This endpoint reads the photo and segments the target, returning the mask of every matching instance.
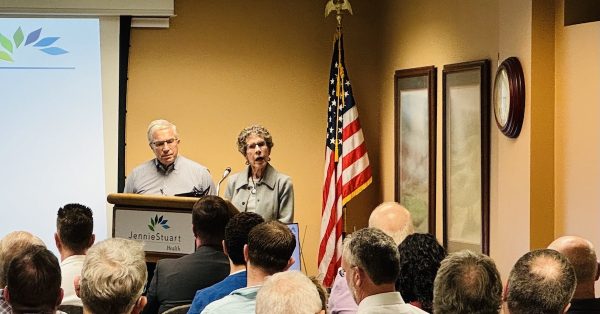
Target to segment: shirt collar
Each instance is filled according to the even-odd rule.
[[[277,177],[276,174],[276,170],[269,164],[265,167],[263,178],[260,180],[261,184],[267,185],[270,189],[274,189]],[[240,188],[248,185],[249,177],[249,173],[251,173],[250,166],[247,166],[245,171],[243,171],[239,174],[239,178],[236,182],[235,188],[236,190]]]
[[[382,305],[401,304],[405,304],[405,303],[401,296],[399,292],[395,291],[396,292],[390,292],[371,295],[363,299],[359,304],[359,308],[369,307]]]
[[[168,174],[178,169],[177,164],[178,166],[179,156],[177,156],[174,162],[168,166],[165,167],[162,163],[159,162],[158,158],[156,158],[154,159],[154,163],[156,167],[157,171],[163,174]]]

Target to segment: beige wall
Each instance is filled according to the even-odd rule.
[[[554,238],[554,153],[554,132],[547,132],[554,129],[554,110],[555,106],[554,97],[555,86],[554,81],[554,63],[555,59],[554,46],[555,39],[554,34],[555,10],[553,1],[534,0],[532,8],[531,62],[530,97],[530,107],[529,113],[531,125],[530,186],[531,199],[530,214],[530,249],[545,248]]]
[[[559,9],[556,18],[556,78],[555,149],[556,194],[555,205],[555,236],[570,235],[579,235],[591,240],[596,246],[597,252],[600,245],[600,161],[600,125],[598,121],[600,114],[600,22],[589,23],[564,27],[562,1],[556,1]],[[596,295],[600,297],[600,285],[596,283]]]
[[[510,139],[506,137],[493,125],[492,130],[492,146],[491,219],[491,254],[505,280],[515,261],[529,249],[530,215],[529,209],[530,203],[530,152],[531,130],[531,100],[529,96],[531,92],[531,25],[532,7],[529,1],[513,1],[499,1],[499,21],[503,21],[499,25],[498,51],[501,61],[513,55],[519,58],[524,72],[526,91],[525,115],[521,133],[517,139]]]

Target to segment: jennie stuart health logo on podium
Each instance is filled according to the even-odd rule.
[[[152,233],[133,233],[133,231],[130,232],[129,239],[147,241],[145,240],[156,241],[160,241],[166,243],[166,250],[174,252],[181,252],[181,235],[172,235],[162,234],[159,230],[167,230],[171,227],[167,224],[168,220],[162,215],[161,216],[155,215],[154,218],[150,218],[150,222],[147,226]]]
[[[186,254],[194,252],[194,238],[191,226],[191,213],[163,212],[147,211],[127,209],[115,209],[115,237],[130,239],[144,243],[144,251],[166,253],[175,253]]]

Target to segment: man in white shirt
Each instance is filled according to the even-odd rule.
[[[393,239],[377,228],[364,228],[353,233],[344,243],[342,259],[342,269],[350,291],[358,306],[357,314],[375,313],[379,314],[394,313],[426,313],[418,308],[404,302],[399,292],[395,291],[395,283],[399,273],[399,253]]]
[[[384,202],[376,207],[372,212],[369,218],[368,227],[380,229],[385,233],[393,238],[396,245],[399,245],[406,237],[414,232],[414,228],[410,212],[403,206],[396,202]],[[328,311],[332,314],[355,314],[358,306],[355,302],[348,288],[346,281],[341,275],[344,271],[340,268],[334,280],[328,302]]]
[[[95,236],[93,233],[93,221],[92,212],[89,207],[79,204],[67,204],[58,210],[57,217],[57,230],[54,236],[56,245],[60,254],[60,266],[62,275],[61,286],[64,292],[64,296],[61,305],[73,305],[82,306],[82,301],[76,294],[74,287],[74,278],[80,274],[87,250],[92,246],[95,240]]]

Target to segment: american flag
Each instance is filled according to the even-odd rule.
[[[328,94],[328,123],[327,128],[322,211],[319,254],[318,256],[319,272],[324,275],[323,284],[327,287],[331,286],[337,270],[341,263],[343,220],[343,209],[345,204],[367,187],[373,181],[368,156],[355,102],[352,93],[352,88],[344,63],[343,39],[341,35],[336,38],[330,71]]]

